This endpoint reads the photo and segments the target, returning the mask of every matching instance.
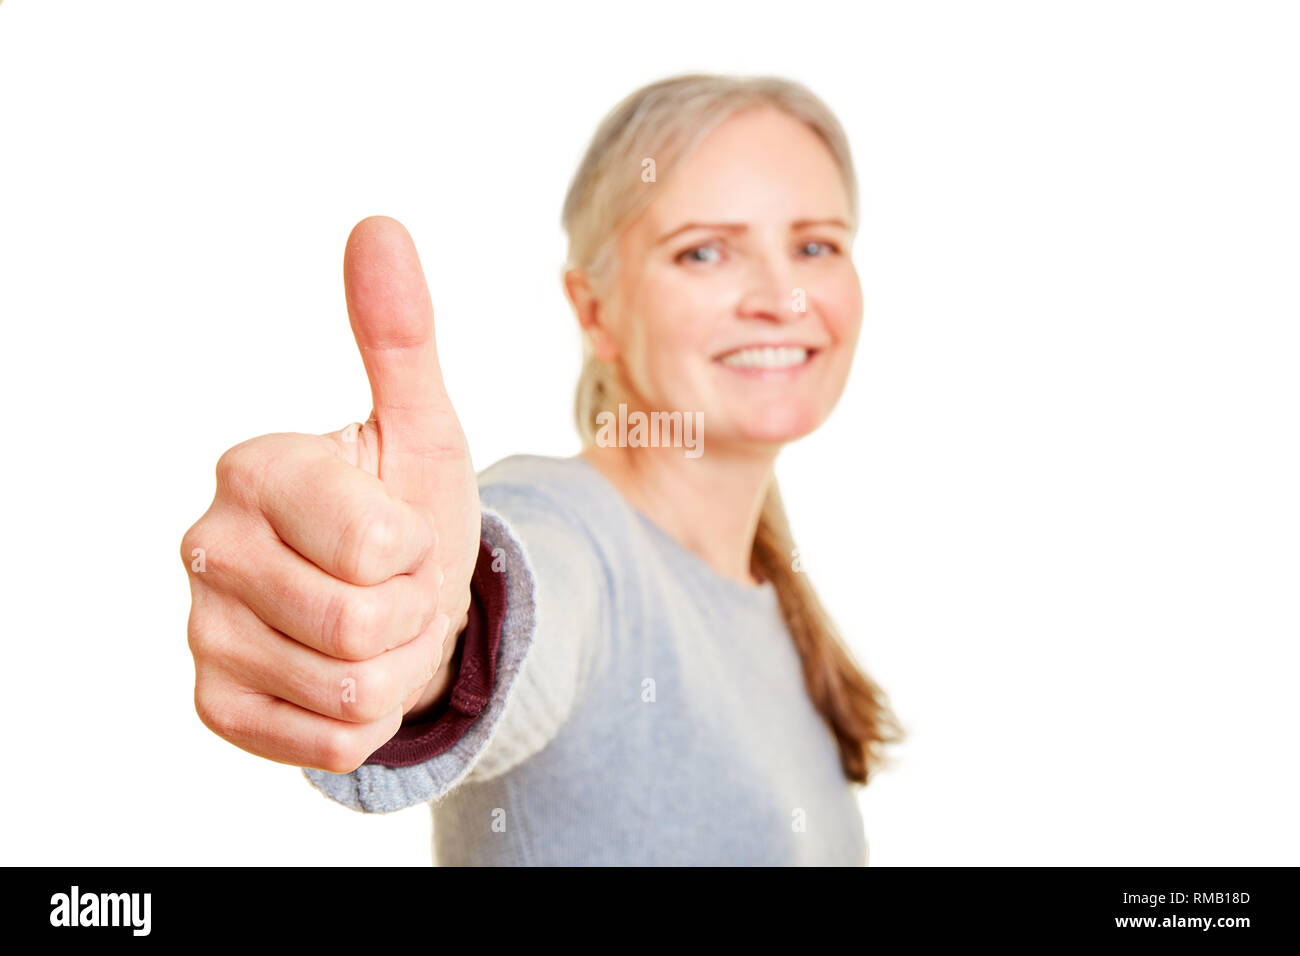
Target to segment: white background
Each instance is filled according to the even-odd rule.
[[[341,254],[351,224],[374,212],[399,217],[415,236],[433,288],[445,374],[480,468],[514,452],[568,455],[579,449],[569,416],[580,342],[559,285],[562,194],[597,121],[621,97],[650,80],[686,70],[781,74],[806,82],[838,112],[851,138],[865,199],[856,259],[866,291],[865,327],[849,391],[827,427],[785,453],[779,469],[802,556],[831,609],[911,730],[910,742],[862,798],[873,864],[1300,864],[1296,818],[1300,352],[1300,57],[1295,5],[1260,3],[765,3],[545,4],[10,2],[0,4],[0,321],[4,388],[2,622],[3,862],[55,864],[428,863],[430,818],[422,806],[382,817],[353,813],[317,793],[296,769],[251,757],[208,732],[194,714],[181,534],[209,505],[217,455],[243,438],[278,430],[325,432],[366,416],[369,396],[342,305]]]

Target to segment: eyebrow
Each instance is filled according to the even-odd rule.
[[[662,236],[654,242],[652,246],[659,246],[671,240],[682,233],[695,230],[710,230],[737,233],[746,231],[749,227],[743,223],[714,223],[688,222]],[[850,232],[848,224],[840,218],[825,218],[823,219],[803,219],[794,221],[790,224],[792,229],[800,229],[820,225],[833,225]]]

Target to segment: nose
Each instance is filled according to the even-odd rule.
[[[776,322],[790,322],[799,320],[806,309],[806,291],[796,287],[792,266],[786,257],[776,254],[752,257],[744,278],[744,289],[737,309],[742,317],[755,318]]]

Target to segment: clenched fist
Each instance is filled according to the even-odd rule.
[[[281,762],[343,774],[356,768],[394,735],[406,717],[419,717],[449,693],[456,642],[465,623],[482,527],[477,484],[464,434],[445,391],[436,350],[431,300],[414,245],[404,228],[394,220],[374,216],[359,223],[349,236],[343,261],[348,317],[372,388],[373,410],[368,421],[326,435],[272,434],[242,442],[219,458],[215,501],[182,538],[182,557],[190,573],[192,604],[188,632],[196,667],[195,706],[204,725],[251,753]]]

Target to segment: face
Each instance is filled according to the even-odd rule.
[[[719,126],[662,184],[645,184],[660,192],[644,213],[619,236],[617,276],[592,331],[598,357],[619,363],[624,379],[647,410],[702,412],[708,445],[778,445],[804,436],[825,421],[845,387],[861,324],[862,298],[858,275],[850,257],[849,200],[833,157],[818,136],[803,123],[776,109],[742,111]]]

